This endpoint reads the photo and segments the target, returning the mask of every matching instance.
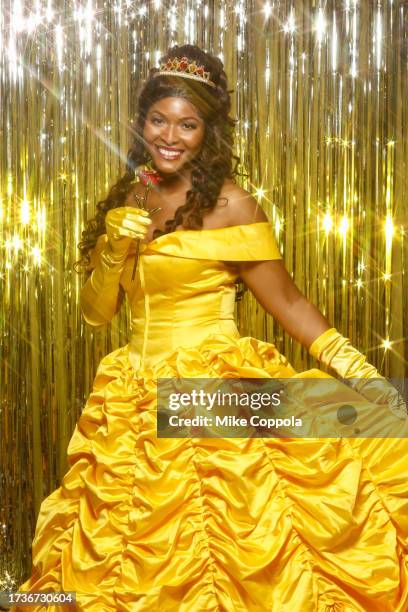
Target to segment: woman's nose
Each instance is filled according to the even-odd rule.
[[[162,134],[162,137],[166,142],[169,146],[175,144],[178,140],[177,126],[171,125],[167,125],[164,130]]]

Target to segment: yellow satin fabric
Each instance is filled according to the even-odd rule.
[[[210,334],[224,334],[230,338],[240,338],[234,319],[235,289],[237,274],[225,266],[222,261],[276,259],[281,259],[274,237],[271,225],[266,221],[250,225],[240,225],[227,228],[197,231],[193,230],[180,231],[164,235],[141,247],[141,253],[135,281],[131,281],[134,247],[131,252],[120,281],[129,298],[131,310],[131,339],[129,345],[131,363],[139,373],[145,368],[150,368],[163,359],[171,352],[179,347],[195,346]]]
[[[310,354],[327,366],[330,366],[337,374],[343,378],[374,378],[380,376],[376,368],[367,362],[366,357],[353,347],[348,339],[344,337],[334,328],[330,328],[321,334],[312,344],[309,349]]]
[[[169,234],[143,247],[136,282],[129,281],[134,260],[131,254],[121,279],[132,307],[132,335],[129,344],[110,353],[100,362],[92,390],[67,448],[70,467],[60,487],[42,502],[33,544],[33,573],[20,590],[72,590],[77,592],[77,610],[89,612],[127,611],[188,612],[283,612],[402,612],[408,609],[407,551],[408,541],[408,445],[405,439],[225,439],[215,438],[165,439],[156,437],[156,382],[158,377],[325,377],[316,369],[298,374],[272,344],[249,337],[240,337],[232,319],[234,274],[222,261],[269,259],[280,257],[268,223],[258,223],[250,226]],[[359,398],[357,393],[345,387],[341,401]],[[51,606],[47,609],[57,612],[65,608]],[[20,606],[14,610],[41,610]]]

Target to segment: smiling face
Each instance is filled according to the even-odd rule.
[[[155,169],[163,174],[174,174],[186,169],[199,152],[204,138],[205,124],[195,105],[182,97],[166,97],[153,104],[149,109],[146,118],[143,133],[145,148],[150,155]]]

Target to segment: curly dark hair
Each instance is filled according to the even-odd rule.
[[[88,266],[90,262],[89,252],[94,247],[99,236],[106,232],[105,218],[108,211],[123,205],[135,179],[137,168],[148,163],[149,158],[144,146],[143,135],[144,125],[148,110],[156,102],[167,97],[182,97],[192,102],[197,108],[205,120],[204,140],[199,154],[192,160],[191,189],[187,191],[185,203],[176,210],[173,219],[166,220],[164,232],[158,229],[153,233],[153,238],[174,231],[179,224],[186,229],[202,229],[204,213],[213,209],[217,201],[225,179],[238,175],[239,157],[233,154],[235,120],[230,115],[232,90],[228,90],[227,78],[220,59],[194,45],[175,46],[169,49],[166,55],[160,59],[160,63],[165,62],[170,58],[186,56],[190,61],[195,61],[210,73],[210,78],[215,87],[196,80],[169,75],[155,75],[160,69],[152,67],[138,98],[138,115],[133,129],[134,139],[127,155],[125,174],[111,187],[107,197],[96,205],[97,212],[94,218],[86,222],[86,228],[82,233],[82,240],[78,245],[82,258],[74,264],[74,269]]]

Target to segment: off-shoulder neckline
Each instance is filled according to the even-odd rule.
[[[238,224],[230,226],[225,226],[217,228],[209,228],[196,230],[196,229],[175,230],[175,231],[163,234],[155,238],[148,242],[141,242],[141,245],[147,247],[156,242],[166,237],[170,237],[176,234],[194,233],[199,234],[207,233],[212,232],[219,232],[225,230],[229,230],[239,228],[244,228],[256,226],[267,225],[271,225],[270,221],[263,221],[259,222],[245,224]]]

